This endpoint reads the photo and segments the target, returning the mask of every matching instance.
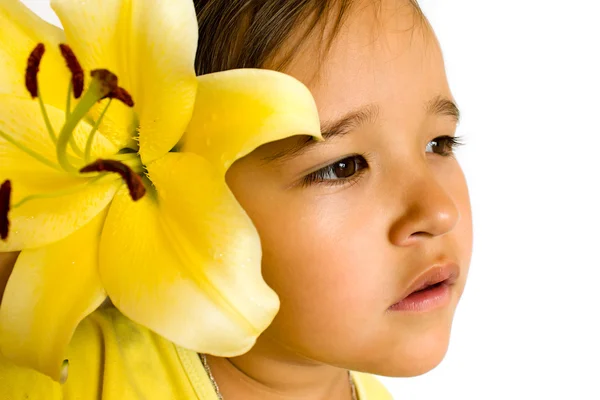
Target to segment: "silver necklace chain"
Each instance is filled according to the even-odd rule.
[[[217,396],[218,400],[223,400],[223,397],[220,391],[217,383],[212,374],[211,369],[207,361],[205,354],[200,354],[200,358],[203,366],[208,375],[214,389]],[[358,400],[356,387],[354,382],[351,376],[350,372],[348,372],[348,378],[351,388],[352,400]]]

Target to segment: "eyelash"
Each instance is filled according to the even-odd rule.
[[[304,188],[315,184],[324,184],[332,186],[351,184],[355,184],[368,167],[368,163],[365,158],[365,155],[355,154],[334,162],[316,171],[309,174],[303,178],[301,183]],[[427,144],[436,143],[436,147],[442,144],[442,151],[438,153],[432,152],[443,157],[454,157],[454,149],[465,144],[459,136],[454,137],[445,135],[437,137]],[[331,175],[337,175],[335,170],[340,164],[353,165],[354,169],[349,177],[333,178],[327,178]]]
[[[437,137],[427,144],[436,142],[437,143],[441,142],[441,143],[447,145],[442,147],[443,148],[442,152],[438,153],[433,152],[444,157],[450,157],[454,156],[454,152],[457,147],[464,145],[463,137],[459,136],[450,136],[447,135],[443,136]],[[444,149],[448,146],[449,150]]]

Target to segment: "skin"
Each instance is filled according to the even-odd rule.
[[[446,355],[454,313],[465,286],[472,250],[472,227],[470,203],[465,178],[457,160],[432,151],[427,145],[441,135],[455,136],[456,118],[426,112],[426,105],[437,96],[452,100],[439,45],[428,24],[417,17],[409,5],[392,0],[383,2],[379,12],[370,1],[357,4],[319,67],[315,62],[319,40],[310,38],[285,71],[307,85],[314,96],[324,125],[368,104],[378,106],[377,118],[351,130],[349,134],[324,141],[291,159],[264,161],[307,138],[296,137],[264,145],[233,165],[227,176],[229,186],[256,226],[263,245],[263,272],[265,280],[280,296],[282,309],[251,351],[240,357],[229,359],[209,357],[209,363],[225,399],[351,399],[346,370],[357,370],[386,376],[407,377],[421,375],[436,367]],[[431,312],[413,313],[389,310],[419,275],[436,263],[455,262],[460,266],[460,277],[453,286],[450,305]],[[298,184],[306,174],[355,153],[364,154],[368,165],[356,179],[316,182],[306,186]]]

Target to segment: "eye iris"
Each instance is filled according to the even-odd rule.
[[[442,140],[437,139],[439,140],[434,140],[431,142],[431,146],[432,152],[438,154],[442,152],[443,152],[443,146]]]
[[[334,171],[335,175],[339,178],[347,178],[353,175],[356,171],[356,166],[353,160],[346,159],[338,162],[334,167]]]

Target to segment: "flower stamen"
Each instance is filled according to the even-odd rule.
[[[69,119],[71,108],[71,98],[73,89],[72,82],[70,82],[68,87],[67,94],[66,104],[65,115],[65,121]]]
[[[46,127],[53,142],[56,143],[57,139],[53,128],[49,120],[47,112],[39,88],[38,79],[39,67],[43,56],[45,52],[45,47],[43,43],[39,43],[30,54],[27,63],[25,81],[26,87],[33,99],[38,98],[38,99]]]
[[[68,119],[65,123],[59,135],[56,146],[57,158],[61,167],[66,171],[72,173],[77,173],[77,169],[69,163],[66,152],[67,146],[71,140],[73,132],[80,120],[86,116],[88,111],[99,101],[105,98],[116,99],[131,107],[133,106],[133,101],[129,93],[124,89],[118,86],[118,77],[106,69],[97,69],[90,72],[92,80],[88,88]],[[92,144],[86,143],[86,150]]]
[[[133,171],[134,170],[124,163],[119,161],[113,160],[99,159],[83,168],[79,172],[83,173],[96,172],[111,172],[119,174],[127,185],[131,197],[135,202],[145,196],[146,190],[141,177]]]
[[[113,92],[107,96],[111,99],[115,99],[119,100],[129,107],[133,107],[135,105],[131,96],[125,89],[121,87],[117,87]]]
[[[34,151],[28,148],[15,140],[4,132],[0,131],[0,137],[13,145],[33,158],[46,165],[61,172],[60,166]]]
[[[59,47],[62,55],[66,62],[68,68],[71,72],[71,86],[72,84],[74,98],[77,99],[82,95],[84,86],[84,72],[82,67],[71,48],[65,44],[60,44]]]
[[[75,141],[75,139],[72,135],[69,140],[69,144],[72,149],[77,157],[82,157],[84,153],[83,152],[79,147]],[[70,110],[70,96],[67,102],[67,108],[65,116],[65,122],[67,121],[70,115],[69,108]],[[69,95],[71,92],[72,84],[69,84]]]
[[[73,136],[71,136],[69,140],[69,144],[72,149],[76,155],[76,156],[81,157],[82,157],[84,153],[83,152],[78,146]]]
[[[94,125],[88,136],[85,149],[85,154],[84,156],[85,162],[89,164],[91,161],[91,150],[93,142],[94,137],[108,109],[112,102],[112,99],[110,99],[97,120]]]
[[[114,74],[108,70],[104,69],[95,69],[97,70],[92,70],[90,74],[95,82],[97,83],[97,90],[101,97],[98,101],[106,97],[118,88],[118,77]]]
[[[38,81],[37,76],[39,72],[39,66],[41,62],[42,57],[45,52],[45,47],[43,43],[39,43],[33,50],[30,54],[27,63],[26,73],[25,80],[26,87],[34,100],[38,95]]]
[[[84,72],[82,67],[70,46],[64,44],[60,44],[59,47],[62,55],[66,62],[67,67],[71,73],[71,80],[68,88],[66,110],[66,120],[68,120],[70,116],[70,112],[71,94],[76,100],[82,95],[84,86]],[[83,155],[83,151],[79,149],[73,137],[71,137],[69,143],[75,154],[81,158]]]
[[[66,151],[67,146],[78,123],[97,102],[106,97],[118,87],[118,78],[108,70],[102,69],[91,71],[92,81],[88,89],[83,96],[64,125],[59,135],[56,147],[57,153],[57,158],[61,166],[66,172],[77,173],[77,169],[70,164],[67,158]]]
[[[0,187],[0,238],[5,241],[8,237],[10,222],[8,218],[8,214],[10,210],[10,202],[11,192],[12,188],[10,180],[6,180]]]

